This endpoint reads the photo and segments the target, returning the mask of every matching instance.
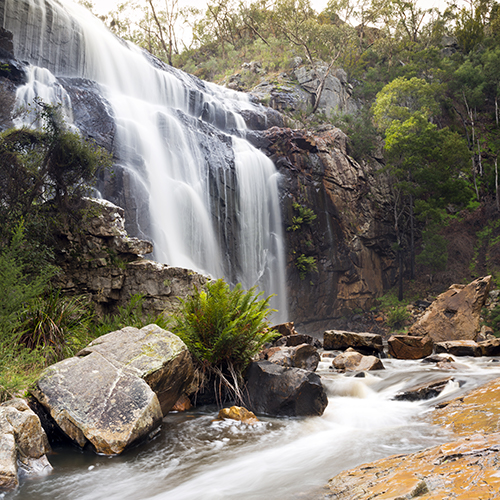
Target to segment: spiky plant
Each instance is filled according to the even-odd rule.
[[[265,343],[270,341],[277,335],[269,329],[267,317],[272,311],[269,307],[270,297],[260,299],[262,293],[256,293],[255,287],[245,292],[239,283],[232,291],[228,284],[220,279],[207,283],[206,290],[199,290],[195,287],[192,295],[182,302],[180,310],[173,318],[171,328],[186,344],[197,361],[200,369],[206,380],[214,375],[224,387],[230,391],[236,400],[243,402],[241,385],[243,372],[253,357]]]

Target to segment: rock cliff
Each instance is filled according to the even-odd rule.
[[[264,131],[249,133],[249,139],[269,154],[281,174],[282,206],[284,222],[286,230],[290,308],[292,318],[301,329],[316,332],[332,326],[336,318],[349,313],[356,308],[368,309],[384,289],[392,284],[395,276],[391,246],[393,240],[388,208],[389,192],[379,165],[359,164],[347,155],[348,138],[339,128],[325,126],[316,132],[274,127]],[[316,217],[308,223],[300,216],[304,209],[311,210]]]

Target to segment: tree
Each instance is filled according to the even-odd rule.
[[[3,222],[0,237],[4,241],[10,241],[12,228],[23,218],[26,222],[26,231],[37,242],[40,238],[40,225],[46,225],[50,222],[44,214],[49,206],[54,206],[60,219],[76,218],[82,205],[81,200],[88,192],[95,179],[95,173],[98,168],[108,168],[111,164],[111,155],[91,141],[83,139],[76,133],[69,131],[62,118],[59,108],[37,101],[36,123],[41,127],[37,129],[25,127],[18,129],[10,129],[0,135],[0,216]]]

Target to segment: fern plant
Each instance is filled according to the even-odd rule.
[[[206,284],[206,290],[198,290],[195,286],[193,295],[182,301],[180,310],[173,318],[171,329],[184,341],[198,363],[200,369],[206,380],[215,375],[221,384],[227,388],[238,401],[242,402],[243,398],[241,389],[242,373],[253,357],[265,343],[270,341],[277,335],[273,332],[269,331],[267,317],[272,310],[268,307],[270,298],[260,299],[261,293],[256,293],[255,287],[245,292],[239,283],[232,291],[228,284],[220,279]]]

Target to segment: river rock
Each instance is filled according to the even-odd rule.
[[[456,356],[469,356],[478,357],[482,355],[481,348],[477,343],[471,340],[457,340],[455,341],[439,342],[435,344],[435,349],[436,353],[447,353]]]
[[[373,355],[365,356],[350,347],[343,353],[339,355],[332,361],[332,365],[336,370],[341,372],[352,371],[365,371],[380,370],[385,368],[381,360]]]
[[[29,407],[25,400],[15,399],[0,405],[0,489],[12,489],[18,485],[18,467],[22,468],[26,474],[46,472],[52,469],[45,455],[51,451],[47,437],[38,417]]]
[[[445,387],[450,381],[454,380],[453,377],[447,377],[439,380],[417,385],[395,395],[394,398],[396,400],[406,400],[410,401],[423,400],[433,398],[438,396],[442,392]]]
[[[500,433],[485,435],[478,434],[409,455],[396,455],[345,471],[330,480],[327,487],[328,492],[320,497],[326,499],[359,500],[384,499],[398,500],[418,498],[433,500],[450,499],[470,499],[493,500],[497,498],[500,490],[500,477],[498,473],[498,466],[500,446]]]
[[[218,414],[218,418],[222,420],[226,419],[230,419],[243,422],[241,423],[254,424],[259,421],[253,412],[250,411],[243,407],[237,406],[233,406],[229,408],[224,408],[220,410]]]
[[[74,357],[64,360],[46,369],[37,382],[34,394],[63,432],[82,448],[90,441],[97,453],[109,455],[121,453],[126,447],[137,441],[145,438],[160,425],[162,418],[189,387],[193,380],[194,370],[191,357],[184,343],[176,336],[153,324],[140,329],[128,327],[98,338]]]
[[[323,346],[325,350],[345,350],[350,347],[363,354],[374,354],[383,351],[383,343],[381,335],[370,333],[359,333],[336,330],[330,330],[324,332]]]
[[[480,346],[482,356],[500,356],[500,338],[489,339],[484,341],[478,342],[479,348]]]
[[[308,344],[320,350],[323,346],[322,342],[318,339],[310,335],[304,334],[300,334],[296,333],[291,335],[281,337],[273,344],[276,346],[286,346],[290,347],[297,346],[303,344]]]
[[[405,335],[393,335],[388,339],[389,355],[397,359],[418,359],[425,358],[433,353],[433,342],[430,337],[420,337]]]
[[[248,407],[252,412],[276,416],[307,416],[322,415],[328,403],[328,399],[320,378],[317,374],[297,368],[288,368],[266,361],[252,362],[245,376],[247,383]]]
[[[475,340],[480,330],[480,318],[481,310],[488,296],[491,282],[491,275],[478,279],[467,285],[453,285],[436,299],[417,322],[411,326],[408,333],[415,336],[428,336],[435,342],[443,342],[453,340]]]
[[[429,415],[428,420],[434,425],[445,427],[455,434],[462,436],[478,433],[500,433],[500,377],[466,394],[452,400],[441,403],[435,411]]]
[[[287,367],[294,367],[303,369],[309,371],[314,371],[316,370],[320,360],[320,355],[314,346],[307,344],[299,344],[301,345],[289,347],[281,347],[272,349],[271,354],[266,358],[271,362]]]
[[[282,336],[288,336],[297,334],[297,330],[296,332],[294,325],[294,322],[286,322],[284,323],[278,324],[271,327],[271,330],[273,330],[280,334]]]

